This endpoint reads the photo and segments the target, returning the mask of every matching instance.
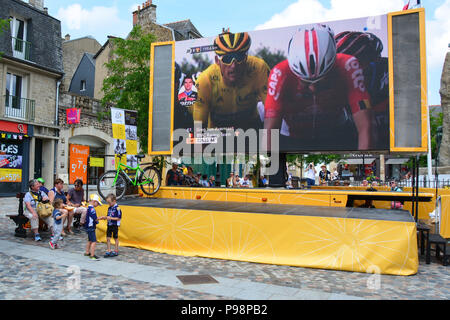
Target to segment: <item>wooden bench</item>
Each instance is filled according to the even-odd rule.
[[[429,239],[430,245],[435,243],[435,248],[436,258],[440,259],[440,252],[442,252],[443,253],[442,258],[443,265],[446,266],[448,265],[450,258],[450,253],[447,247],[447,239],[443,238],[441,235],[437,234],[430,234]]]

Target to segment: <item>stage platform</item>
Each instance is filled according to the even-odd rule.
[[[392,192],[383,187],[378,187],[378,192],[370,192],[365,190],[351,189],[332,189],[329,187],[325,189],[296,189],[274,188],[196,188],[184,187],[164,186],[151,198],[168,199],[199,200],[248,203],[257,203],[280,204],[308,206],[340,207],[357,206],[361,205],[367,200],[372,200],[376,208],[385,209],[390,209],[391,205],[391,201],[403,201],[405,205],[404,209],[411,212],[411,202],[413,198],[411,192]],[[434,193],[429,188],[425,192],[420,192],[418,197],[419,205],[419,219],[429,219],[428,214],[435,209]]]
[[[398,210],[288,205],[257,203],[175,199],[162,199],[137,198],[119,201],[123,214],[119,235],[121,246],[129,246],[163,253],[187,256],[195,256],[281,265],[388,274],[397,275],[411,275],[417,273],[418,265],[418,258],[415,222],[408,211]],[[105,241],[106,221],[101,221],[98,226],[97,234],[100,241]],[[97,208],[98,215],[106,215],[107,206]]]

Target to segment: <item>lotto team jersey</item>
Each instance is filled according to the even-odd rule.
[[[119,204],[115,204],[115,205],[108,208],[108,211],[107,216],[109,217],[122,219],[122,214],[121,210],[118,205]],[[110,220],[109,222],[108,220],[108,225],[113,226],[120,226],[120,224],[121,220]]]
[[[285,120],[289,130],[289,135],[295,137],[302,137],[310,135],[312,129],[320,130],[321,128],[336,125],[336,119],[342,118],[345,108],[349,106],[352,114],[371,107],[369,94],[365,86],[365,81],[363,73],[358,61],[354,56],[339,53],[336,57],[335,65],[323,79],[316,83],[314,87],[303,81],[291,72],[287,59],[274,67],[269,75],[268,90],[265,106],[265,118],[275,118],[280,117]]]
[[[98,224],[97,217],[95,209],[92,205],[89,205],[87,210],[86,217],[85,228],[96,228],[96,224]]]
[[[199,77],[196,83],[197,91],[197,100],[193,107],[193,113],[194,121],[202,121],[203,127],[213,128],[217,127],[221,128],[230,127],[246,129],[254,126],[255,121],[260,123],[257,107],[258,102],[264,102],[267,91],[267,79],[270,71],[268,66],[262,59],[252,56],[247,56],[247,70],[236,86],[225,86],[219,65],[215,64],[209,66]]]
[[[53,220],[54,218],[54,222],[56,225],[60,225],[62,223],[62,219],[58,219],[57,221],[57,217],[60,217],[61,215],[61,214],[60,210],[56,209],[55,208],[52,214]]]

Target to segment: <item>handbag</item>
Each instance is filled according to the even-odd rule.
[[[49,203],[45,203],[41,202],[42,200],[42,198],[39,193],[37,196],[34,192],[31,192],[32,197],[36,200],[37,203],[36,208],[37,214],[38,214],[40,218],[46,218],[52,215],[54,207]]]

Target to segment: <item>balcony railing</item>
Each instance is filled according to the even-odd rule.
[[[12,37],[13,43],[13,56],[24,60],[30,61],[31,44],[32,43],[18,38]]]
[[[10,95],[5,96],[5,117],[21,119],[29,121],[35,121],[35,100],[26,99]]]

